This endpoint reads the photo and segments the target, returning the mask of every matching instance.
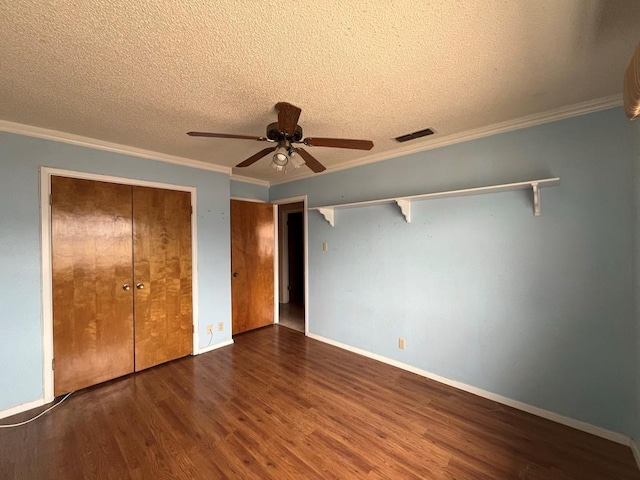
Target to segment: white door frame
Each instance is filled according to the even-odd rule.
[[[304,265],[304,323],[305,335],[309,335],[308,326],[308,310],[309,306],[308,297],[308,226],[307,195],[292,197],[271,202],[274,206],[302,202],[303,206],[302,212],[303,214],[303,227]],[[279,314],[279,288],[274,288],[274,294],[277,311],[276,313]],[[280,215],[276,215],[276,232],[281,232],[280,227]],[[275,272],[279,279],[280,268],[278,263]],[[278,238],[276,235],[276,252],[279,246],[278,242]],[[275,284],[276,287],[280,284],[278,279]]]
[[[148,187],[190,192],[191,198],[191,203],[193,211],[191,221],[192,249],[192,281],[193,345],[192,354],[197,355],[199,346],[198,278],[197,267],[197,189],[192,187],[89,173],[46,167],[40,167],[40,210],[42,254],[41,258],[42,268],[42,304],[43,348],[43,389],[44,403],[49,403],[54,400],[54,373],[52,368],[53,354],[53,321],[52,298],[52,260],[51,237],[51,209],[50,200],[52,176],[60,176],[128,185]]]

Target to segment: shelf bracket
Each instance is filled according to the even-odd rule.
[[[531,183],[533,194],[534,212],[534,216],[540,216],[540,195],[539,184],[536,182],[532,183]]]
[[[411,223],[411,200],[404,198],[397,198],[395,199],[394,199],[401,211],[407,223]]]
[[[334,208],[330,207],[322,207],[318,208],[319,212],[332,227],[334,227],[335,223],[334,218]]]

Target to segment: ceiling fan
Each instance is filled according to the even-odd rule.
[[[278,145],[261,150],[235,166],[240,168],[247,167],[274,151],[271,166],[278,171],[286,171],[286,167],[289,162],[297,169],[306,164],[313,172],[318,173],[326,169],[319,161],[304,149],[293,145],[298,144],[303,144],[307,146],[314,146],[368,150],[373,147],[373,142],[368,140],[361,140],[311,137],[303,138],[302,128],[297,123],[301,113],[301,109],[287,102],[280,102],[275,105],[278,115],[278,121],[267,126],[265,137],[231,134],[200,132],[186,132],[191,136],[242,139],[271,142]]]

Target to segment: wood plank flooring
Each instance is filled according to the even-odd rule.
[[[304,333],[305,329],[304,304],[291,302],[289,303],[279,303],[279,325],[287,327],[295,330]]]
[[[235,337],[235,345],[195,357],[188,357],[75,393],[64,404],[31,424],[11,429],[0,429],[0,479],[291,479],[295,478],[370,479],[640,479],[640,475],[629,448],[457,390],[389,366],[310,339],[286,327],[270,326]],[[32,416],[31,412],[0,421],[7,424]]]

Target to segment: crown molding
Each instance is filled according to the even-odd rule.
[[[63,132],[23,124],[0,120],[0,131],[17,134],[49,140],[121,154],[143,158],[194,168],[222,173],[229,175],[231,174],[231,168],[200,161],[185,158],[119,144]]]
[[[228,174],[231,180],[268,187],[302,180],[403,156],[439,148],[512,131],[621,106],[623,103],[621,94],[614,95],[508,121],[498,123],[484,127],[437,138],[429,138],[421,143],[409,145],[360,158],[326,170],[320,173],[311,173],[288,179],[270,181],[232,174],[232,168],[209,163],[137,148],[67,133],[23,124],[0,120],[0,131],[18,134],[80,146],[144,158],[205,170]]]
[[[270,182],[263,180],[245,176],[237,175],[232,173],[230,177],[230,180],[240,182],[258,185],[260,186],[269,187],[270,186]]]
[[[480,128],[436,138],[429,137],[422,143],[407,145],[391,150],[353,160],[316,174],[311,173],[292,179],[271,182],[270,185],[282,184],[336,172],[407,155],[439,148],[512,131],[604,110],[622,105],[622,94],[615,95],[576,104],[495,124]]]

